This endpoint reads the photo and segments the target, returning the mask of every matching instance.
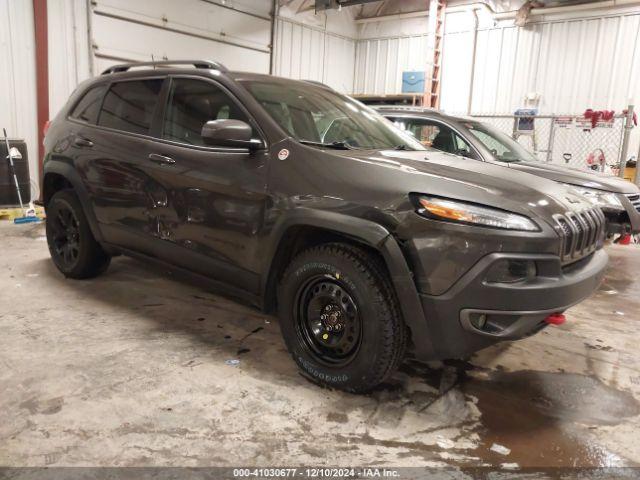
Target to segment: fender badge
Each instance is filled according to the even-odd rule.
[[[288,149],[283,149],[279,151],[278,156],[279,160],[285,160],[289,157],[290,153]]]

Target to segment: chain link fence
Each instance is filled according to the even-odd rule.
[[[539,115],[534,117],[532,124],[526,125],[524,129],[520,128],[518,120],[522,118],[514,115],[500,114],[477,114],[471,116],[492,125],[518,141],[542,161],[583,169],[595,169],[618,174],[622,154],[623,155],[625,134],[632,128],[631,119],[623,114],[618,114],[607,120],[598,119],[595,123],[581,115]]]

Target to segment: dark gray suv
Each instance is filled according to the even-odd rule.
[[[601,208],[607,220],[607,234],[640,233],[640,189],[634,184],[619,177],[541,162],[516,141],[491,125],[471,118],[448,115],[438,110],[413,107],[391,106],[380,106],[375,109],[402,129],[408,131],[422,143],[436,149],[464,157],[493,163],[559,182],[569,186]]]
[[[390,376],[410,347],[418,359],[460,358],[498,341],[529,336],[561,318],[560,313],[589,295],[600,283],[608,258],[602,247],[604,218],[600,210],[561,184],[478,161],[462,165],[454,156],[427,149],[372,110],[321,85],[249,73],[231,72],[216,62],[199,61],[117,65],[79,86],[50,126],[45,138],[44,195],[48,244],[54,264],[69,278],[89,278],[105,271],[113,254],[125,254],[169,265],[210,282],[219,291],[238,297],[267,311],[277,311],[286,345],[305,376],[321,384],[354,392],[368,391]]]

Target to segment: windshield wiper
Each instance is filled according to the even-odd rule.
[[[394,147],[394,150],[409,150],[409,148],[404,144],[399,144]]]
[[[305,140],[299,140],[299,142],[306,145],[315,146],[323,148],[329,148],[343,150],[351,150],[356,148],[345,142],[339,141],[328,143],[317,142]]]

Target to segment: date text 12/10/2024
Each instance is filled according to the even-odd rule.
[[[309,467],[307,468],[239,468],[233,470],[233,476],[237,478],[337,478],[341,479],[356,478],[396,478],[400,476],[398,470],[383,468],[313,468]]]

